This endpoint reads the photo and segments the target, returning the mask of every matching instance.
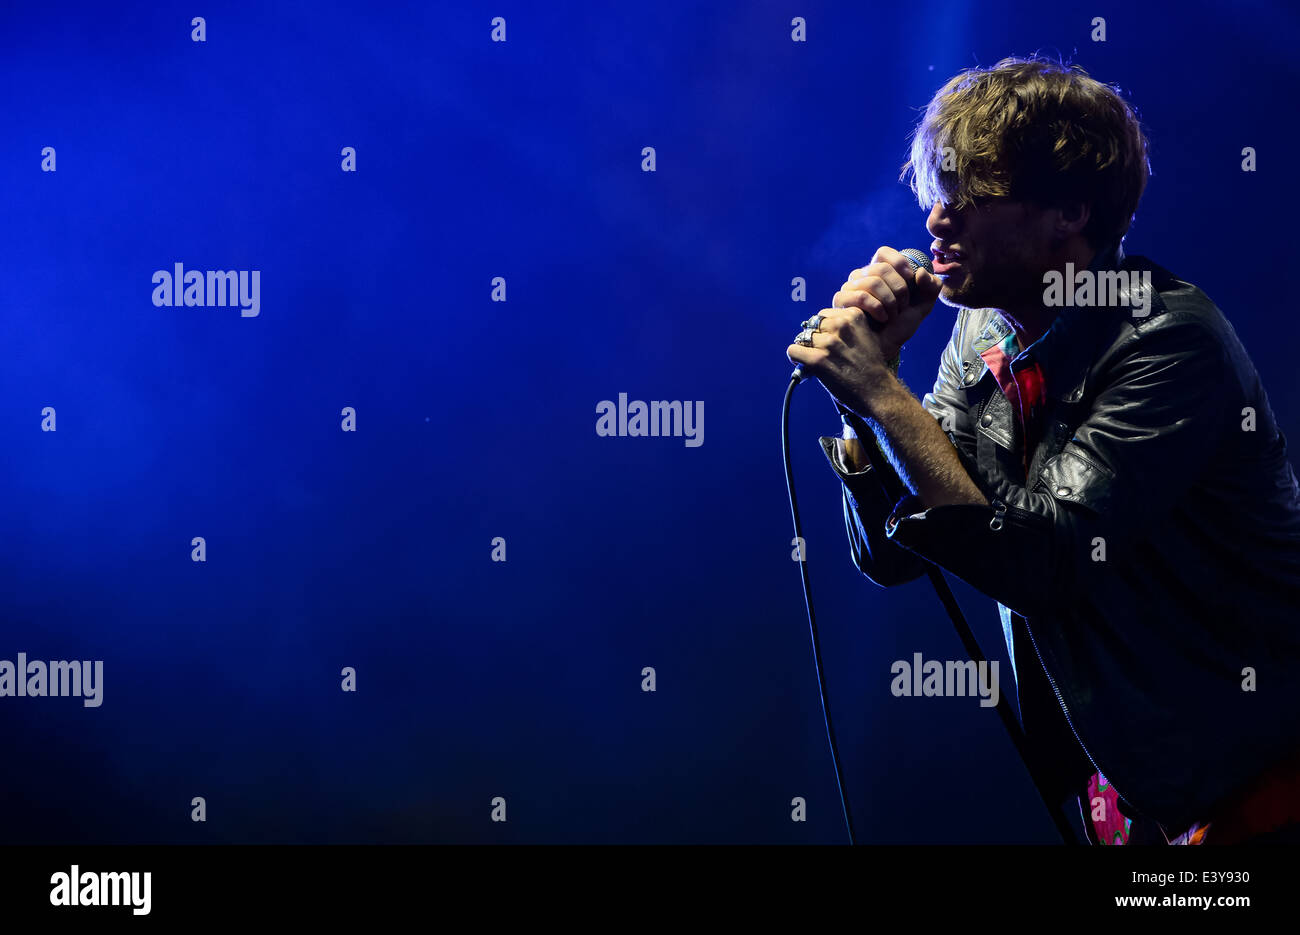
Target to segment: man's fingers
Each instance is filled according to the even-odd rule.
[[[794,364],[803,364],[805,371],[811,375],[815,375],[820,368],[830,356],[826,349],[814,347],[807,347],[795,344],[790,344],[787,349],[787,359]]]
[[[858,280],[859,289],[837,292],[833,299],[833,305],[836,310],[847,312],[852,309],[858,309],[883,323],[887,323],[896,304],[891,292],[879,280],[874,287],[864,280]],[[864,286],[870,287],[872,291],[862,291]],[[824,319],[831,316],[822,315]]]
[[[823,308],[814,314],[819,318],[818,327],[812,332],[813,348],[823,348],[828,346],[832,343],[841,343],[840,332],[851,327],[853,318],[862,314],[861,310],[855,306],[850,308]]]
[[[880,280],[869,280],[867,284],[868,291],[858,293],[859,298],[855,305],[865,313],[883,324],[887,324],[892,317],[897,313],[897,302],[890,289]]]
[[[915,275],[915,279],[920,295],[927,301],[936,299],[942,290],[942,282],[934,275],[923,268],[917,268]]]
[[[881,247],[873,256],[873,265],[879,263],[885,264],[899,274],[903,280],[916,282],[918,286],[922,285],[924,276],[930,280],[921,292],[927,301],[932,298],[937,298],[942,286],[941,282],[925,271],[923,267],[913,267],[912,262],[900,252],[889,247]]]
[[[905,264],[907,259],[903,258],[900,252],[888,246],[882,246],[873,255],[871,263],[885,263],[896,267],[896,261],[901,258]]]
[[[900,300],[902,304],[906,304],[909,287],[907,279],[892,265],[885,263],[877,263],[867,268],[868,277],[875,276],[883,280]]]
[[[871,268],[867,276],[855,280],[835,295],[832,304],[838,308],[858,307],[876,320],[886,324],[909,303],[908,284],[893,270],[883,266]]]

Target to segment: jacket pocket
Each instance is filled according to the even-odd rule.
[[[1039,474],[1039,485],[1058,500],[1083,506],[1095,514],[1101,514],[1110,507],[1113,473],[1095,462],[1066,449],[1053,457],[1044,465]]]

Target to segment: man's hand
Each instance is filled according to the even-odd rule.
[[[909,260],[889,246],[877,250],[868,266],[853,271],[833,299],[832,306],[842,309],[859,308],[880,324],[871,326],[878,336],[881,350],[886,360],[894,358],[932,310],[942,287],[941,281],[923,268],[913,269]],[[909,283],[915,283],[916,300],[913,304]]]
[[[942,287],[938,279],[921,268],[913,273],[910,262],[893,248],[880,247],[867,267],[853,271],[833,300],[833,307],[820,310],[820,328],[812,335],[813,347],[790,344],[786,354],[791,363],[802,363],[806,374],[817,377],[830,394],[842,405],[864,416],[873,389],[889,374],[887,362],[895,356],[932,309]],[[917,301],[913,305],[908,285],[914,282]]]

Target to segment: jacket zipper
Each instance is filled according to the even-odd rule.
[[[1123,797],[1110,776],[1102,771],[1078,733],[1058,685],[1048,669],[1038,648],[1032,627],[1026,617],[1026,631],[1029,635],[1033,648],[1072,733],[1075,737],[1089,762],[1100,776],[1106,776],[1108,784],[1114,788],[1117,796]],[[992,530],[997,531],[1002,528],[1004,518],[1010,509],[1014,509],[1017,514],[1024,514],[1028,512],[1015,508],[1009,508],[1005,502],[999,499],[993,499],[992,504],[995,514],[989,525]]]

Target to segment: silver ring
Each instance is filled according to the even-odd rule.
[[[813,347],[813,331],[810,329],[805,329],[796,336],[794,343],[801,346],[808,347]]]
[[[822,320],[822,316],[819,313],[801,323],[801,327],[815,332],[820,330],[820,324]]]

